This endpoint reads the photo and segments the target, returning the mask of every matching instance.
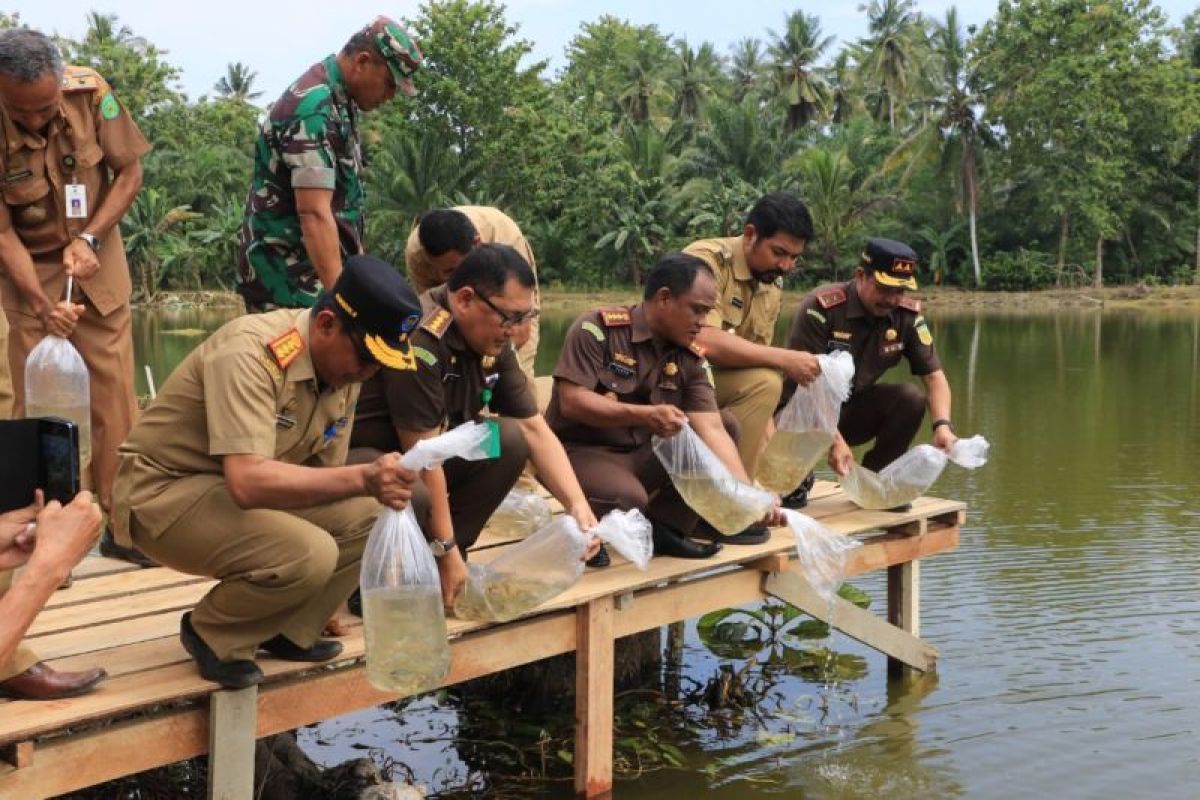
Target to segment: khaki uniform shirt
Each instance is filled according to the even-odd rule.
[[[509,245],[525,258],[536,277],[537,269],[532,250],[516,222],[496,208],[481,206],[461,206],[454,209],[466,215],[478,233],[481,243],[496,243]],[[419,226],[414,226],[408,238],[405,250],[405,259],[410,282],[416,292],[423,293],[444,282],[439,272],[429,260],[429,256],[420,243],[418,233]]]
[[[897,364],[902,356],[908,360],[912,374],[922,376],[942,369],[933,344],[933,337],[921,312],[919,301],[907,296],[886,317],[874,317],[864,307],[857,293],[854,280],[847,283],[822,286],[806,295],[798,307],[789,331],[787,348],[821,355],[841,350],[852,353],[855,369],[852,386],[855,392],[874,385],[886,371]],[[784,396],[790,396],[795,384],[788,382]]]
[[[99,73],[84,67],[65,68],[59,112],[40,135],[18,127],[0,107],[0,185],[3,196],[0,215],[8,215],[19,238],[33,258],[39,281],[52,301],[62,299],[65,283],[62,252],[76,234],[82,232],[107,196],[113,174],[134,163],[150,150],[149,144]],[[106,236],[98,254],[100,267],[96,275],[78,285],[103,316],[129,301],[131,293],[130,273],[119,232],[115,226]],[[86,217],[67,218],[66,185],[79,184],[85,188]],[[1,269],[0,289],[5,309],[33,313]]]
[[[710,371],[698,348],[682,348],[653,338],[641,303],[632,306],[601,309],[585,313],[573,325],[566,335],[559,361],[554,372],[555,384],[546,416],[549,425],[564,443],[599,445],[632,451],[649,440],[653,432],[643,427],[618,428],[590,426],[564,417],[561,411],[559,383],[566,381],[626,403],[642,405],[661,404],[674,405],[686,413],[718,411]]]
[[[534,416],[538,411],[533,389],[519,366],[515,351],[509,346],[498,357],[480,356],[470,348],[455,325],[448,305],[446,288],[441,286],[421,296],[425,318],[410,338],[412,361],[410,370],[384,369],[364,385],[351,444],[387,451],[400,450],[396,430],[422,433],[478,419],[485,405],[483,395],[485,388],[491,391],[489,410],[503,416],[524,419]]]
[[[335,390],[319,386],[308,347],[309,310],[286,309],[235,319],[222,327],[185,358],[169,377],[119,450],[120,460],[114,491],[114,515],[117,534],[128,530],[128,513],[136,510],[139,524],[157,537],[214,486],[224,481],[222,456],[238,454],[253,454],[290,464],[337,467],[345,462],[359,384]]]
[[[731,332],[755,344],[770,345],[781,308],[782,296],[782,281],[761,284],[753,276],[746,262],[742,236],[702,240],[691,243],[683,252],[699,257],[711,267],[716,277],[718,296],[717,304],[706,320],[706,325]]]

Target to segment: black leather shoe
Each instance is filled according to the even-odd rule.
[[[103,556],[129,562],[144,568],[155,567],[159,565],[135,547],[125,547],[115,542],[110,531],[106,529],[101,538],[99,546],[99,552]]]
[[[912,508],[912,504],[911,502],[887,509],[886,511],[894,513],[904,513],[910,511]]]
[[[722,544],[741,545],[755,545],[767,542],[770,538],[770,531],[767,527],[759,525],[753,525],[736,534],[726,536],[714,528],[706,520],[701,520],[693,533],[692,537]]]
[[[815,482],[815,474],[810,472],[797,488],[790,493],[781,498],[781,505],[785,508],[796,510],[806,507],[808,503],[808,496]]]
[[[363,614],[362,597],[360,588],[356,588],[347,599],[347,606],[350,613],[355,616],[362,618]]]
[[[586,562],[586,566],[593,568],[599,568],[608,567],[611,563],[611,558],[604,544],[601,543],[599,550],[593,557]]]
[[[343,651],[343,644],[335,640],[319,639],[310,647],[304,648],[296,644],[281,634],[261,644],[259,648],[282,660],[305,662],[323,662],[333,659]]]
[[[239,689],[259,684],[264,680],[264,675],[253,660],[237,660],[221,661],[193,628],[190,621],[190,611],[181,618],[180,638],[184,647],[197,663],[201,676],[226,688]]]
[[[664,555],[682,558],[697,559],[709,558],[721,551],[722,545],[718,543],[702,543],[693,541],[685,537],[677,530],[661,523],[654,523],[652,529],[652,536],[655,555]]]

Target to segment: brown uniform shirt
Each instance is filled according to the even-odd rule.
[[[52,301],[61,299],[65,283],[61,252],[74,235],[86,229],[91,217],[107,197],[113,173],[133,164],[151,149],[148,143],[102,77],[87,67],[66,67],[59,111],[42,134],[31,133],[17,126],[0,107],[0,185],[4,201],[0,206],[0,214],[10,218],[15,231],[34,259],[39,281]],[[99,253],[100,268],[95,276],[79,285],[103,316],[129,301],[131,290],[129,270],[118,229],[108,232]],[[79,183],[86,188],[86,218],[68,218],[66,211],[66,185]],[[5,308],[32,313],[23,299],[0,269],[0,290]]]
[[[782,296],[782,281],[761,284],[753,276],[746,262],[742,236],[702,240],[689,244],[683,252],[699,257],[711,267],[716,277],[718,296],[717,304],[707,318],[706,325],[731,332],[750,342],[762,345],[770,345],[781,308]]]
[[[477,419],[484,407],[483,394],[485,388],[491,390],[490,410],[503,416],[524,419],[537,415],[537,403],[531,386],[519,366],[515,352],[509,346],[497,357],[481,356],[471,350],[455,325],[448,304],[446,287],[440,286],[421,296],[425,318],[410,338],[412,357],[412,370],[384,369],[364,385],[358,406],[351,444],[388,451],[400,449],[395,430],[421,433]]]
[[[478,233],[481,243],[496,243],[510,245],[527,261],[536,276],[537,270],[532,249],[515,221],[496,208],[483,206],[460,206],[453,209],[466,215]],[[441,275],[429,260],[429,256],[419,242],[418,226],[414,226],[406,242],[405,257],[410,283],[419,294],[443,283]]]
[[[638,427],[623,428],[595,427],[565,418],[561,412],[559,383],[566,381],[626,403],[642,405],[671,404],[688,413],[718,411],[709,367],[698,348],[683,348],[656,340],[647,324],[641,303],[632,306],[601,309],[584,313],[568,331],[554,373],[555,383],[546,417],[549,425],[564,443],[597,445],[632,450],[647,442],[652,435],[650,429]]]
[[[852,353],[855,369],[852,390],[862,390],[875,384],[886,371],[897,364],[902,356],[908,360],[912,374],[922,376],[938,371],[942,368],[934,347],[932,335],[921,312],[919,301],[907,296],[885,317],[875,317],[866,310],[857,293],[854,281],[820,287],[812,291],[801,300],[790,328],[787,345],[789,349],[821,354],[842,350]],[[795,385],[789,381],[785,388],[785,396],[790,396]]]
[[[129,510],[136,511],[139,523],[157,537],[210,489],[223,481],[222,455],[253,454],[291,464],[338,466],[345,462],[359,384],[335,390],[319,386],[308,348],[309,310],[285,309],[262,314],[243,316],[224,325],[184,359],[171,374],[120,449],[120,464],[114,492],[116,532],[127,530]]]

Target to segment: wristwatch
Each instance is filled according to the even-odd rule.
[[[100,249],[101,243],[100,239],[95,235],[85,232],[81,232],[74,235],[74,237],[83,241],[96,253]]]
[[[943,418],[935,420],[932,424],[931,429],[935,432],[939,426],[944,426],[949,427],[953,432],[953,423],[948,419]]]
[[[446,555],[456,549],[457,545],[455,540],[452,538],[445,541],[434,539],[430,540],[429,545],[432,552],[435,558],[440,558]]]

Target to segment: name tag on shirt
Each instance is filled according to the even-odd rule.
[[[66,184],[65,189],[65,216],[70,219],[85,219],[88,215],[86,186],[80,184]]]

